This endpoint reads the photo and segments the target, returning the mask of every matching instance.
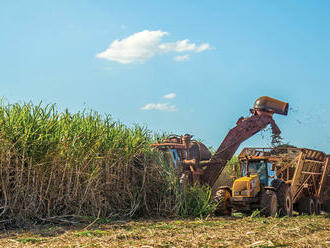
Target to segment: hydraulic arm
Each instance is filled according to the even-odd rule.
[[[170,153],[174,164],[183,175],[188,175],[190,183],[195,183],[197,179],[201,184],[206,184],[212,187],[221,173],[226,164],[232,157],[242,142],[243,142],[270,124],[274,135],[279,135],[280,131],[273,119],[273,114],[275,113],[283,115],[287,115],[288,111],[288,103],[283,102],[269,97],[264,96],[259,98],[255,101],[254,107],[250,110],[251,116],[247,118],[241,117],[237,122],[235,127],[230,130],[213,157],[205,145],[200,142],[192,140],[190,135],[179,136],[173,135],[169,137],[162,142],[152,145],[159,149]]]
[[[242,142],[243,142],[258,132],[263,129],[269,124],[271,124],[273,133],[275,135],[279,135],[280,131],[275,122],[272,118],[273,113],[264,111],[255,111],[251,117],[244,119],[239,119],[235,127],[231,129],[225,138],[216,152],[211,158],[201,178],[202,182],[207,184],[212,187],[221,173],[224,168],[226,164],[233,156]]]

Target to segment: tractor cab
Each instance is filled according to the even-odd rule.
[[[272,170],[272,164],[267,160],[245,160],[247,161],[242,161],[241,170],[241,177],[248,177],[252,175],[258,175],[260,182],[261,185],[266,186],[270,186],[272,182],[275,178],[276,174],[274,170]]]
[[[241,177],[235,180],[232,187],[233,197],[256,197],[264,186],[270,186],[272,182],[276,177],[275,173],[272,169],[272,164],[268,160],[264,159],[254,159],[252,160],[241,160],[240,171],[240,175]]]

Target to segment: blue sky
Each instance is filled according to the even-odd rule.
[[[0,73],[1,95],[10,102],[25,101],[57,103],[60,109],[69,108],[72,112],[87,108],[104,113],[109,113],[115,118],[129,125],[136,123],[148,126],[152,130],[182,134],[191,133],[209,145],[217,147],[226,134],[240,116],[247,116],[255,98],[266,95],[289,102],[292,110],[287,117],[279,116],[274,117],[282,131],[284,140],[298,146],[323,150],[330,153],[330,10],[330,1],[245,1],[83,1],[15,1],[3,0],[0,4]],[[241,146],[268,146],[269,138],[267,132],[255,136]],[[175,93],[166,98],[169,93]]]

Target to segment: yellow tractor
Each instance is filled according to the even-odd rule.
[[[328,210],[330,191],[329,182],[330,172],[329,157],[324,152],[303,148],[298,148],[288,147],[286,148],[246,148],[239,154],[240,172],[240,177],[233,182],[232,188],[228,187],[222,187],[215,193],[215,201],[219,203],[217,214],[224,215],[230,214],[232,209],[244,212],[251,212],[256,209],[260,209],[263,214],[267,216],[284,215],[292,216],[293,209],[300,213],[313,214],[320,214],[321,210]]]

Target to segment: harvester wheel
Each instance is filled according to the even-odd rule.
[[[267,190],[263,192],[261,198],[261,206],[262,208],[261,213],[266,216],[272,216],[272,217],[276,216],[276,215],[278,211],[278,205],[276,193],[270,190]]]
[[[309,198],[305,197],[307,198],[302,198],[298,203],[298,208],[299,214],[303,214],[304,213],[310,215],[312,215],[316,213],[315,211],[316,211],[315,207],[315,203],[313,198]]]
[[[283,215],[292,216],[293,208],[292,198],[291,189],[289,185],[282,183],[278,190],[276,194],[277,196],[278,201],[278,205],[279,211],[278,211],[280,216]]]
[[[215,213],[216,216],[221,216],[225,215],[230,216],[232,211],[232,210],[229,205],[230,203],[231,192],[227,189],[219,189],[216,193],[214,199],[214,203],[217,203],[218,205],[214,213]]]

